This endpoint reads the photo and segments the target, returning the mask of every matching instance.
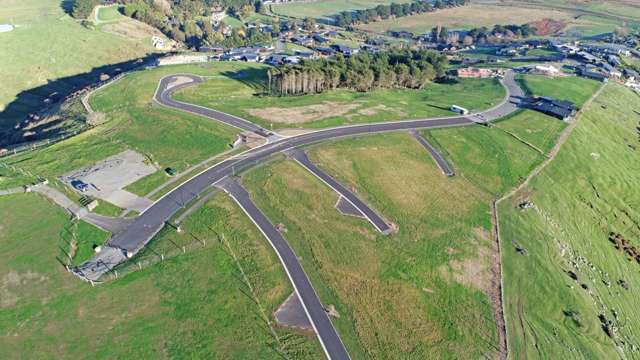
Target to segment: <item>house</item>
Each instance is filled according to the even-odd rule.
[[[549,76],[555,76],[559,74],[560,73],[559,69],[558,69],[552,65],[537,65],[533,67],[533,72],[539,74]]]
[[[313,51],[309,51],[297,50],[293,53],[297,56],[301,58],[312,58],[314,54],[314,52]]]
[[[287,64],[298,64],[301,62],[301,58],[298,56],[288,56],[284,59],[284,63]]]
[[[640,80],[640,74],[634,70],[627,68],[623,70],[623,73],[625,77],[631,80]]]
[[[260,58],[259,54],[255,53],[244,53],[240,58],[240,60],[247,62],[257,62],[261,59]]]
[[[210,20],[212,24],[216,25],[218,24],[227,16],[226,11],[227,10],[224,10],[220,11],[212,11],[211,14]]]
[[[620,66],[622,63],[619,57],[615,55],[607,55],[607,57],[606,58],[609,64],[615,67],[618,66]]]
[[[331,45],[331,48],[337,52],[341,53],[345,56],[349,57],[358,53],[358,49],[352,49],[344,45],[338,44],[335,44]]]
[[[287,55],[281,54],[274,54],[267,58],[265,62],[266,63],[273,66],[276,66],[284,64],[287,57]]]
[[[393,37],[403,39],[413,39],[414,35],[412,32],[406,31],[390,31],[389,34]]]
[[[292,42],[301,45],[312,45],[313,43],[313,39],[306,36],[300,35],[295,35],[290,38],[291,43]]]
[[[560,119],[565,120],[575,114],[577,108],[572,102],[561,100],[555,98],[549,97],[536,97],[538,98],[529,99],[526,103],[525,101],[525,106],[529,108]]]
[[[335,50],[330,47],[318,47],[314,49],[322,55],[327,56],[331,56],[335,54]]]
[[[470,65],[479,64],[485,62],[480,58],[463,58],[462,60],[462,64],[465,65]]]
[[[312,38],[316,43],[320,43],[321,44],[325,43],[329,41],[330,40],[326,38],[319,34],[314,34],[312,37]]]
[[[610,77],[621,77],[622,73],[614,67],[610,65],[611,64],[604,62],[597,64],[601,67],[602,71]]]
[[[608,77],[598,72],[592,71],[586,70],[588,71],[583,71],[579,74],[582,76],[596,80],[603,82],[608,82]]]
[[[585,51],[579,51],[576,55],[583,61],[587,63],[595,63],[599,61],[599,58]]]
[[[384,45],[384,40],[376,38],[368,38],[365,42],[366,44],[374,46],[380,46]]]

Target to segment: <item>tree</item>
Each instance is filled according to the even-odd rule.
[[[86,19],[92,14],[93,10],[100,2],[99,0],[74,0],[73,3],[71,15],[77,19]]]
[[[312,31],[315,29],[316,25],[316,21],[314,18],[310,17],[306,17],[303,22],[303,28],[308,31]]]
[[[254,8],[256,13],[262,14],[266,13],[266,8],[262,2],[261,0],[256,0],[254,3]]]

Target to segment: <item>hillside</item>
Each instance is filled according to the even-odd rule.
[[[577,126],[555,159],[525,188],[501,206],[501,234],[504,251],[505,299],[509,340],[513,358],[535,357],[550,358],[566,357],[597,358],[633,357],[638,345],[637,301],[640,281],[637,261],[626,254],[623,248],[618,249],[610,234],[619,234],[630,242],[630,246],[639,247],[640,229],[638,225],[640,198],[632,186],[640,180],[636,165],[639,159],[637,127],[640,121],[638,96],[620,85],[609,84],[594,102],[586,108]],[[517,205],[524,201],[532,203],[535,207],[520,211]]]
[[[65,13],[59,0],[5,0],[0,7],[0,24],[9,23],[16,27],[12,31],[0,33],[0,42],[2,46],[0,53],[0,80],[3,85],[0,89],[0,133],[26,118],[27,114],[35,112],[45,106],[47,97],[53,100],[61,99],[73,89],[98,81],[101,71],[91,72],[96,68],[138,58],[154,51],[151,45],[151,36],[158,31],[132,20],[116,18],[97,26],[85,27]]]

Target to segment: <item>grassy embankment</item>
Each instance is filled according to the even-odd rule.
[[[637,306],[639,275],[636,262],[614,247],[607,237],[610,232],[620,233],[637,247],[640,231],[638,226],[640,197],[632,188],[639,181],[638,160],[638,96],[620,85],[608,84],[601,95],[586,109],[577,126],[555,159],[522,191],[501,206],[501,234],[504,251],[505,296],[508,331],[513,358],[535,357],[610,358],[635,356],[630,348],[638,346],[638,310]],[[613,340],[605,334],[599,314],[614,322],[617,331]],[[515,205],[525,200],[532,202],[536,208],[519,211]],[[525,250],[526,255],[516,252],[516,245]],[[568,270],[574,272],[576,280],[569,276]],[[626,291],[620,279],[630,286]]]
[[[59,0],[5,0],[0,8],[0,24],[9,23],[17,26],[13,31],[0,34],[1,49],[0,54],[0,78],[3,84],[0,90],[0,125],[13,123],[15,115],[25,109],[29,112],[41,109],[44,98],[57,91],[66,90],[70,83],[55,83],[33,95],[20,98],[20,103],[14,107],[14,113],[1,113],[2,110],[22,92],[46,84],[52,80],[72,75],[88,72],[95,67],[136,58],[153,51],[150,40],[151,32],[150,27],[138,31],[138,37],[120,35],[111,31],[120,27],[118,20],[111,24],[109,28],[88,29],[64,13]]]
[[[276,329],[278,341],[263,321],[263,313],[272,320],[272,312],[293,291],[275,255],[252,224],[228,198],[219,195],[182,224],[187,233],[182,235],[167,231],[155,242],[181,245],[191,241],[190,233],[207,241],[206,247],[189,248],[186,254],[171,258],[115,281],[92,287],[66,272],[56,259],[60,247],[66,247],[72,225],[64,213],[35,194],[0,197],[0,207],[13,209],[0,218],[0,291],[2,295],[0,305],[0,347],[3,359],[44,358],[72,359],[77,358],[172,358],[176,357],[242,359],[252,358],[269,359],[283,358],[275,350],[281,348],[288,358],[322,358],[322,350],[314,337],[302,336],[283,329]],[[85,224],[79,224],[77,234],[79,242],[90,242],[101,235]],[[239,270],[240,264],[254,291],[249,290]],[[229,247],[216,240],[217,234],[224,234]]]
[[[104,114],[105,122],[84,133],[44,149],[10,158],[4,161],[41,176],[52,178],[74,169],[89,165],[126,149],[133,149],[143,154],[161,170],[134,183],[141,196],[167,180],[162,169],[172,167],[182,171],[206,159],[229,149],[229,144],[233,141],[238,130],[206,118],[168,109],[153,103],[152,98],[160,78],[168,74],[183,72],[214,76],[224,72],[236,70],[239,65],[232,63],[164,67],[132,74],[98,91],[89,99],[94,110]],[[242,69],[246,69],[246,65],[242,65]]]
[[[197,86],[181,90],[174,97],[179,100],[213,108],[246,118],[267,128],[317,128],[360,123],[435,117],[452,115],[448,108],[454,103],[472,110],[486,109],[496,105],[504,98],[504,88],[495,80],[462,79],[456,84],[429,84],[422,90],[385,89],[365,93],[345,90],[332,91],[314,95],[284,97],[256,96],[264,92],[263,82],[267,75],[256,74],[256,78],[251,81],[244,79],[213,79]]]

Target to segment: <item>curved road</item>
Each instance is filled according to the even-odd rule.
[[[502,82],[508,92],[505,100],[498,106],[480,113],[464,116],[354,125],[325,129],[286,138],[271,142],[219,163],[195,176],[161,198],[139,216],[135,220],[128,228],[109,240],[108,245],[120,248],[133,253],[139,251],[164,225],[172,216],[186,204],[197,198],[199,194],[225,177],[234,174],[239,170],[256,165],[271,155],[293,148],[342,137],[395,131],[462,126],[489,122],[510,114],[517,109],[518,98],[523,97],[524,93],[514,80],[514,74],[509,70]],[[255,126],[251,131],[262,131],[263,129],[245,120],[206,108],[171,100],[168,94],[172,93],[178,88],[165,89],[170,82],[165,78],[161,82],[156,100],[163,105],[209,117],[236,127],[244,128],[246,122]],[[242,121],[243,125],[238,124],[238,120]]]
[[[256,165],[277,153],[310,144],[342,137],[406,130],[464,126],[489,122],[509,114],[516,110],[518,100],[525,95],[515,81],[513,71],[508,71],[502,81],[508,96],[498,106],[480,113],[460,116],[345,126],[320,130],[300,135],[282,138],[252,123],[237,117],[200,106],[175,101],[170,97],[176,90],[201,82],[202,78],[191,75],[178,75],[165,77],[161,80],[154,98],[161,105],[201,115],[268,138],[271,142],[214,165],[185,182],[158,200],[150,207],[136,218],[128,227],[111,238],[107,243],[105,255],[100,254],[74,270],[77,275],[88,281],[95,281],[115,265],[126,260],[125,255],[119,255],[117,249],[121,249],[130,255],[137,253],[159,232],[166,222],[184,206],[197,198],[205,190],[239,171]],[[344,359],[346,351],[337,337],[331,336],[330,331],[336,332],[328,322],[330,329],[316,329],[320,340],[327,352],[329,359]],[[283,263],[292,262],[300,265],[292,252],[278,255],[289,257]],[[290,270],[296,271],[296,276],[306,277],[300,266]],[[311,294],[307,292],[300,297],[316,297],[315,293]],[[252,219],[259,218],[260,213],[249,214]],[[184,82],[185,78],[190,81]]]

